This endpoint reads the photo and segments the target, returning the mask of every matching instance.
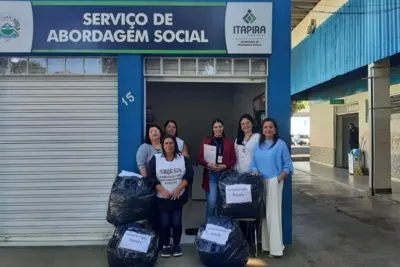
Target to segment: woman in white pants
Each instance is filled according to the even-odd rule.
[[[282,256],[284,248],[282,237],[282,194],[285,178],[293,173],[293,166],[289,150],[285,142],[278,137],[278,128],[276,122],[270,118],[266,118],[262,124],[262,131],[259,144],[255,149],[253,155],[253,160],[251,166],[251,171],[253,175],[262,176],[265,182],[266,204],[266,219],[262,219],[262,250],[269,253],[269,257]]]

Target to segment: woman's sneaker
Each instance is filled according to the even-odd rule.
[[[173,255],[174,257],[178,257],[182,256],[183,252],[182,254],[182,250],[180,246],[178,244],[177,246],[173,246]]]
[[[163,246],[163,248],[160,256],[164,258],[169,258],[171,255],[171,251],[170,246]]]

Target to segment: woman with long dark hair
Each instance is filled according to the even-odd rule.
[[[260,137],[260,133],[253,133],[254,121],[251,115],[247,114],[243,114],[239,119],[237,135],[235,142],[235,149],[237,160],[234,169],[240,173],[249,173],[253,156],[254,148],[258,145]]]
[[[238,126],[237,137],[235,141],[235,151],[237,159],[234,169],[239,173],[251,173],[251,165],[253,157],[253,153],[255,148],[259,143],[260,135],[259,133],[254,133],[253,130],[254,125],[254,121],[251,115],[247,114],[243,114],[239,120]],[[253,236],[249,233],[248,229],[248,222],[244,221],[239,221],[239,225],[245,237],[249,243],[251,243]],[[255,227],[258,227],[260,222],[257,220],[255,223]]]
[[[293,173],[293,165],[287,144],[279,138],[277,122],[270,118],[266,118],[262,124],[261,135],[259,143],[254,152],[251,167],[251,171],[253,175],[262,176],[265,182],[266,202],[266,218],[262,220],[262,250],[268,252],[270,257],[278,256],[282,256],[284,248],[282,237],[282,195],[285,178]]]
[[[215,119],[212,123],[212,135],[203,140],[198,155],[198,160],[201,165],[205,167],[203,173],[203,181],[202,186],[206,192],[207,200],[207,206],[206,217],[215,216],[218,192],[218,183],[222,172],[233,167],[236,162],[236,158],[233,140],[225,137],[224,126],[223,120]],[[216,151],[215,159],[208,161],[205,159],[204,150],[205,146],[211,146],[215,147]]]
[[[164,129],[166,134],[173,136],[176,138],[177,143],[179,151],[183,154],[183,156],[189,157],[188,148],[186,143],[182,139],[178,137],[178,127],[177,123],[173,120],[167,120],[164,125]]]
[[[149,164],[149,174],[148,179],[157,191],[157,211],[159,212],[160,226],[160,233],[162,249],[161,257],[169,257],[171,256],[178,257],[182,255],[180,244],[182,233],[182,218],[183,206],[188,202],[188,192],[187,188],[193,181],[194,171],[192,165],[187,157],[184,157],[180,151],[175,137],[167,135],[162,139],[162,153],[153,156]],[[172,229],[173,245],[171,249],[170,242],[171,227]]]

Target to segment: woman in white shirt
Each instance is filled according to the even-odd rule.
[[[237,135],[235,142],[235,150],[237,158],[237,161],[234,169],[240,173],[250,173],[251,161],[252,163],[254,149],[259,142],[260,136],[258,133],[253,133],[253,118],[249,114],[245,114],[240,117]]]
[[[188,157],[189,157],[188,149],[186,144],[182,139],[178,137],[178,128],[177,123],[173,120],[167,120],[164,126],[165,133],[167,134],[175,137],[177,142],[179,151],[181,152],[183,156]]]
[[[162,144],[162,154],[155,154],[149,163],[149,174],[148,178],[152,185],[156,189],[157,195],[156,204],[159,215],[161,228],[160,235],[160,240],[163,247],[161,257],[168,257],[172,256],[177,257],[182,256],[182,251],[180,245],[182,233],[182,218],[183,206],[188,202],[188,194],[187,187],[193,182],[194,170],[188,158],[183,156],[177,148],[177,142],[175,137],[166,135],[163,139]],[[171,227],[173,235],[173,245],[171,249],[170,245]]]
[[[251,173],[251,165],[253,157],[253,152],[255,148],[258,144],[260,139],[260,134],[256,133],[253,133],[253,127],[254,121],[252,117],[248,114],[243,114],[240,118],[238,128],[237,137],[235,141],[235,150],[237,159],[236,164],[234,168],[237,172],[242,173]],[[247,241],[251,244],[252,235],[247,232],[248,227],[247,222],[240,221],[239,225]],[[259,227],[259,221],[256,221],[255,227]]]

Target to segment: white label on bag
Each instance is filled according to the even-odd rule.
[[[148,251],[151,239],[151,235],[147,235],[138,233],[131,231],[126,231],[119,245],[120,248],[136,251],[144,253],[147,253]]]
[[[226,243],[228,239],[231,232],[231,230],[226,228],[222,227],[212,224],[207,224],[206,227],[201,236],[202,239],[219,244],[220,245],[226,245]]]
[[[247,203],[252,202],[251,185],[245,184],[237,184],[235,185],[230,185],[226,186],[226,203],[228,204]]]

